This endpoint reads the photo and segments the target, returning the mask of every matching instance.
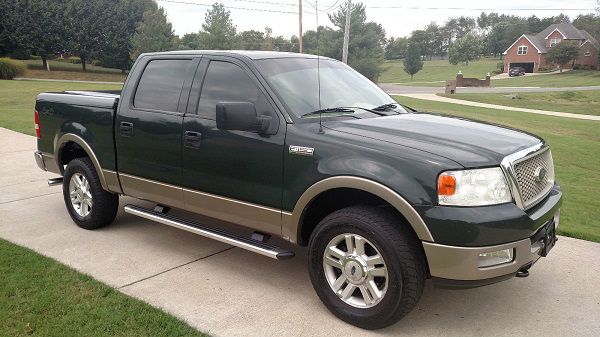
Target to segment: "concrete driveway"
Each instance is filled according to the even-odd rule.
[[[306,253],[304,249],[296,249],[297,257],[289,261],[279,262],[213,241],[134,217],[120,212],[114,224],[101,230],[89,231],[79,229],[70,219],[64,207],[60,187],[47,187],[45,180],[53,175],[40,171],[35,165],[32,154],[35,148],[35,138],[0,128],[0,237],[29,248],[55,259],[114,287],[125,293],[144,300],[185,320],[198,329],[216,336],[493,336],[600,336],[600,244],[562,237],[550,255],[534,266],[528,278],[511,280],[487,287],[458,291],[435,289],[428,280],[423,297],[417,308],[395,326],[374,332],[358,329],[337,319],[325,309],[313,291],[306,269]],[[122,204],[136,201],[129,198],[121,198]]]

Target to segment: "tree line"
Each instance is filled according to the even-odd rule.
[[[408,37],[390,38],[385,47],[385,58],[390,60],[406,58],[410,43],[418,45],[419,54],[424,58],[431,59],[435,57],[448,57],[450,63],[455,64],[461,63],[466,64],[470,61],[481,56],[502,57],[502,53],[519,37],[523,34],[535,34],[555,23],[566,23],[571,22],[568,16],[563,14],[555,16],[540,18],[534,15],[527,17],[483,12],[477,17],[460,16],[451,18],[442,25],[432,22],[423,29],[413,31]],[[586,30],[600,41],[600,15],[591,13],[578,15],[571,23],[577,28]]]
[[[17,58],[27,58],[31,55],[39,56],[46,68],[48,58],[65,53],[80,57],[83,71],[91,60],[97,60],[102,66],[127,70],[138,55],[144,52],[193,49],[241,49],[254,50],[299,51],[298,37],[273,36],[271,29],[238,31],[230,16],[230,11],[222,4],[216,3],[207,11],[200,31],[176,37],[164,10],[153,0],[0,0],[2,11],[0,18],[0,56],[7,55]],[[409,68],[416,72],[420,69],[419,62],[436,57],[448,57],[452,64],[465,63],[482,56],[498,56],[523,33],[537,33],[553,23],[570,21],[565,14],[540,19],[536,16],[524,17],[494,13],[482,13],[477,17],[462,16],[451,18],[442,25],[432,22],[423,29],[415,30],[408,37],[388,38],[381,24],[367,20],[366,9],[362,3],[353,3],[351,9],[349,64],[368,78],[376,79],[382,70],[384,58],[390,60],[407,58],[415,63]],[[303,33],[303,48],[306,52],[341,59],[343,36],[347,6],[341,5],[337,11],[327,14],[333,27],[321,26]],[[588,14],[579,16],[572,22],[576,27],[586,30],[600,40],[600,15]]]

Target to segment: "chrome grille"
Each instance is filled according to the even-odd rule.
[[[514,175],[524,208],[528,208],[546,196],[554,184],[554,167],[551,153],[548,147],[543,149],[521,159],[516,160],[513,164]]]

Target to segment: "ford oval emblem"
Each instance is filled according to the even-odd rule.
[[[534,176],[537,182],[541,182],[545,179],[547,174],[547,170],[543,167],[542,166],[538,166],[535,171],[534,174]]]

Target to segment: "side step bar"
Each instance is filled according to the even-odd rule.
[[[292,258],[295,254],[291,251],[287,251],[272,245],[250,239],[240,235],[209,227],[189,221],[157,212],[135,205],[126,205],[124,208],[125,212],[135,215],[173,227],[180,229],[209,238],[263,255],[274,259],[281,260]]]
[[[63,182],[63,177],[60,177],[56,178],[52,178],[47,180],[48,186],[50,186],[61,185]]]

